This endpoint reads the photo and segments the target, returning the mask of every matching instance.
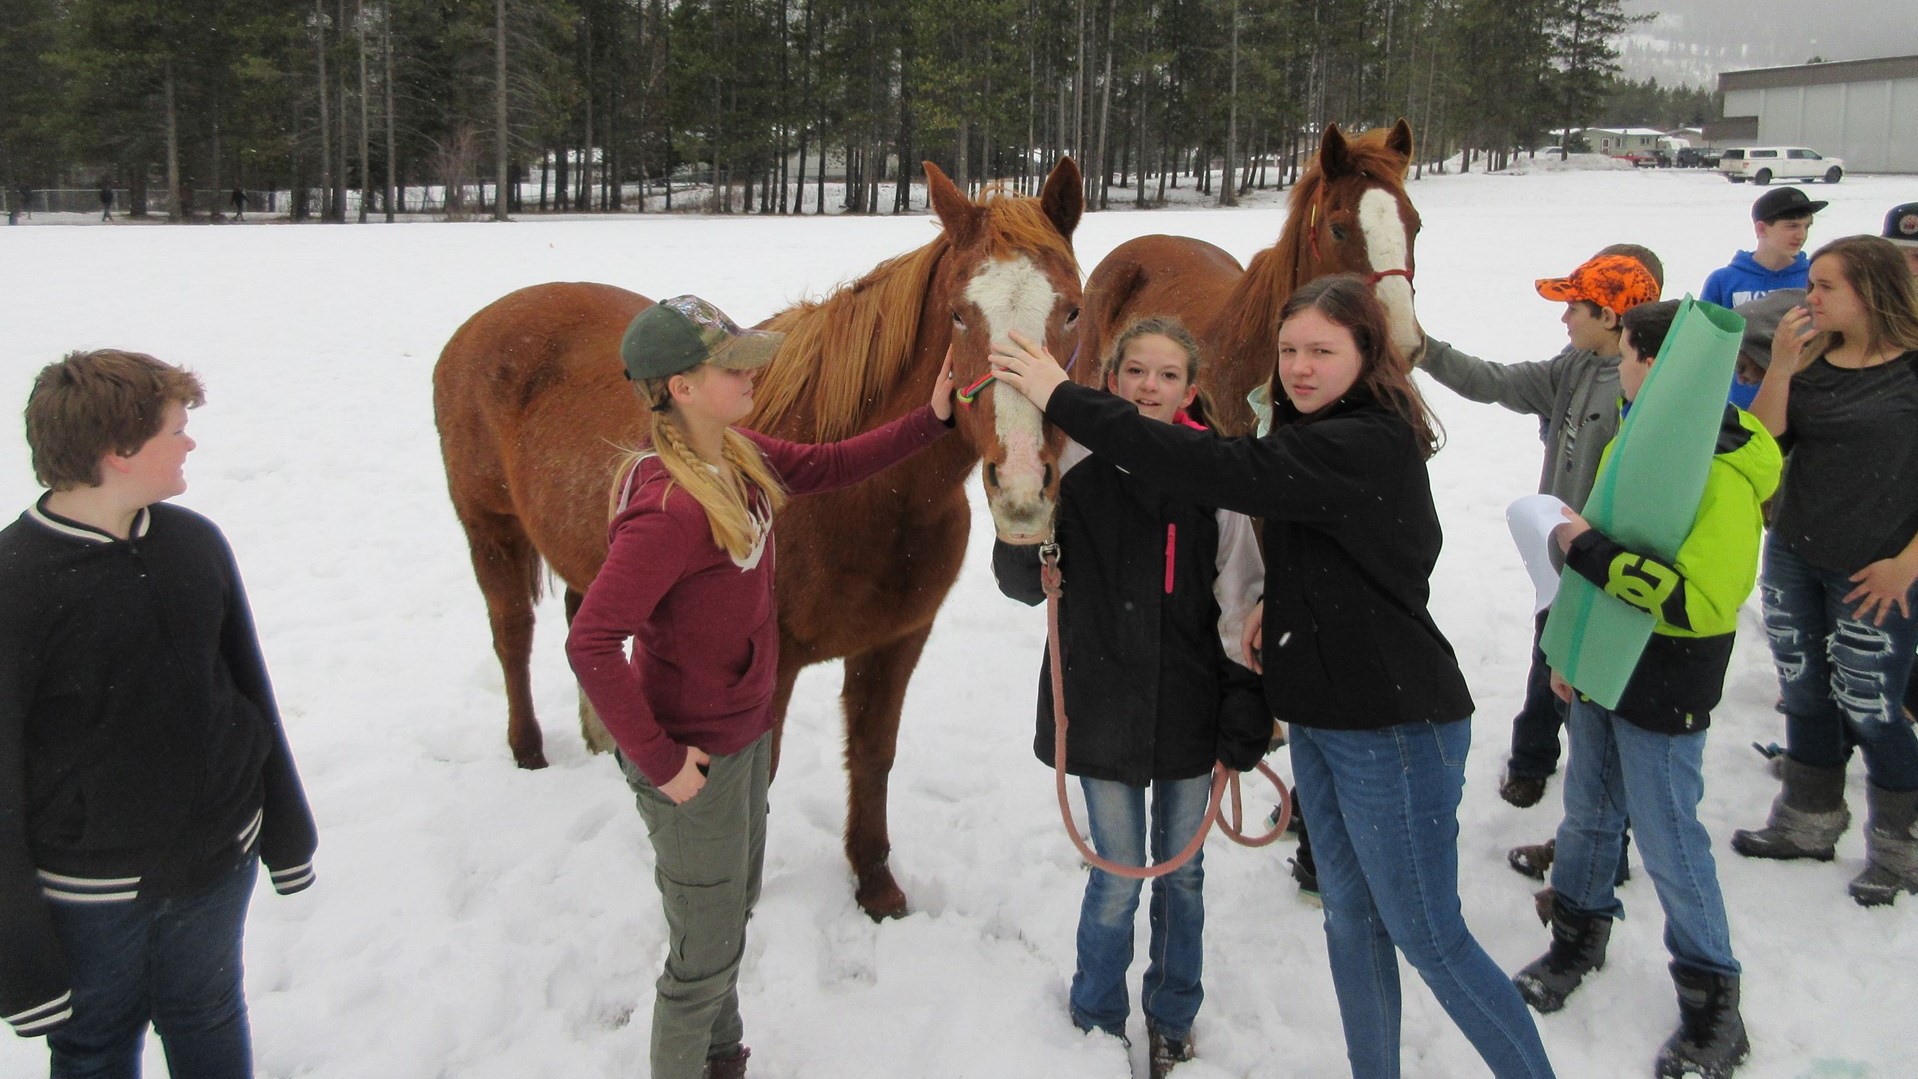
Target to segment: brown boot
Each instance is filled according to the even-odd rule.
[[[1165,1079],[1178,1064],[1193,1059],[1194,1052],[1190,1035],[1184,1040],[1169,1039],[1155,1029],[1149,1029],[1149,1079]]]
[[[706,1079],[746,1079],[746,1063],[751,1051],[742,1044],[734,1055],[726,1057],[712,1057],[707,1060],[704,1075]]]

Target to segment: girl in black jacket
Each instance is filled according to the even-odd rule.
[[[1140,419],[1119,401],[1068,383],[1044,349],[1025,340],[996,356],[999,378],[1023,392],[1075,440],[1148,484],[1265,519],[1267,596],[1248,631],[1262,665],[1267,702],[1290,730],[1296,786],[1313,834],[1331,966],[1353,1072],[1364,1079],[1398,1077],[1400,997],[1394,946],[1407,957],[1497,1077],[1553,1074],[1525,1004],[1464,923],[1457,896],[1457,811],[1470,735],[1471,701],[1449,645],[1426,611],[1430,575],[1442,542],[1424,460],[1437,448],[1433,426],[1387,333],[1383,309],[1360,278],[1344,275],[1313,281],[1293,294],[1280,315],[1276,427],[1264,438],[1217,439]]]
[[[1061,455],[1060,508],[1055,536],[1067,585],[1059,620],[1070,731],[1065,770],[1081,778],[1094,845],[1103,857],[1131,866],[1147,864],[1146,789],[1152,789],[1151,857],[1162,862],[1184,848],[1205,815],[1215,761],[1243,771],[1257,765],[1273,729],[1254,674],[1231,659],[1263,587],[1263,572],[1250,523],[1242,514],[1211,508],[1146,484],[1074,443]],[[1191,1025],[1202,999],[1202,851],[1182,867],[1152,882],[1150,959],[1141,988],[1155,1078],[1191,1055]],[[1123,1037],[1129,1012],[1126,979],[1142,882],[1093,868],[1087,881],[1077,935],[1078,958],[1069,1000],[1074,1024]],[[1196,428],[1185,412],[1195,401],[1199,345],[1174,318],[1137,321],[1119,334],[1103,372],[1106,387],[1140,417]],[[993,565],[1002,592],[1029,605],[1043,602],[1038,547],[995,543]],[[1054,762],[1054,721],[1050,669],[1042,658],[1035,754],[1050,767]]]

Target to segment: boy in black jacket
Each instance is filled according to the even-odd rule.
[[[164,501],[185,491],[186,411],[205,400],[197,377],[142,354],[104,350],[74,354],[40,372],[29,397],[24,423],[37,480],[51,489],[0,534],[0,784],[0,1015],[22,1036],[48,1035],[52,1074],[136,1074],[147,1024],[156,1027],[173,1076],[220,1079],[253,1074],[242,977],[242,928],[259,861],[266,861],[277,891],[292,893],[310,885],[316,830],[284,735],[236,564],[222,534],[209,520]]]

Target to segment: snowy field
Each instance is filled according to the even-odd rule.
[[[617,770],[579,742],[557,601],[544,604],[534,675],[552,768],[518,771],[505,749],[502,681],[444,481],[430,407],[430,367],[459,322],[511,288],[561,278],[615,283],[657,297],[696,290],[748,323],[928,240],[933,219],[625,217],[488,225],[0,228],[0,400],[16,416],[33,372],[69,349],[112,346],[148,351],[203,374],[210,403],[194,415],[187,504],[221,522],[239,552],[296,752],[323,831],[316,888],[286,899],[261,888],[250,923],[248,982],[261,1075],[342,1079],[592,1079],[643,1074],[663,930],[643,828]],[[893,866],[914,905],[910,917],[876,926],[855,907],[839,841],[844,818],[836,667],[813,668],[798,687],[773,804],[766,879],[740,986],[756,1078],[1107,1079],[1143,1073],[1143,1021],[1134,1016],[1134,1049],[1076,1033],[1064,1014],[1083,871],[1057,820],[1049,774],[1029,753],[1043,614],[999,597],[987,568],[989,522],[979,509],[970,553],[912,686],[892,788]],[[1747,742],[1783,737],[1755,608],[1747,610],[1726,699],[1713,727],[1703,816],[1717,843],[1754,1043],[1749,1079],[1909,1077],[1918,901],[1866,912],[1846,898],[1845,882],[1863,866],[1856,826],[1831,865],[1757,863],[1728,852],[1731,830],[1761,823],[1775,786]],[[1607,242],[1640,241],[1662,254],[1675,297],[1751,242],[1747,207],[1757,192],[1704,171],[1536,171],[1527,176],[1447,175],[1419,181],[1418,311],[1431,334],[1501,362],[1546,358],[1563,344],[1559,307],[1535,296],[1533,278],[1564,273]],[[1434,614],[1456,646],[1479,705],[1459,846],[1467,918],[1498,963],[1513,971],[1545,947],[1527,881],[1505,867],[1505,849],[1550,835],[1559,785],[1538,809],[1516,811],[1495,794],[1530,641],[1530,589],[1502,522],[1506,502],[1534,488],[1540,453],[1537,422],[1427,386],[1450,440],[1431,468],[1448,541],[1434,581]],[[1207,998],[1186,1079],[1324,1077],[1347,1073],[1318,911],[1298,900],[1280,846],[1252,852],[1215,840],[1208,853]],[[1655,895],[1642,872],[1628,884],[1608,966],[1540,1029],[1561,1077],[1644,1076],[1676,1017]],[[1242,209],[1088,215],[1076,241],[1085,270],[1124,238],[1155,230],[1198,235],[1245,259],[1278,237],[1284,206],[1272,197]],[[1406,967],[1405,1075],[1427,1079],[1484,1075],[1476,1056]],[[1886,207],[1918,196],[1918,178],[1855,177],[1807,193],[1830,201],[1812,241],[1878,228]],[[37,493],[20,438],[0,438],[0,504],[24,508]],[[44,1075],[43,1043],[0,1036],[0,1077]],[[1849,797],[1862,820],[1863,778],[1854,767]],[[157,1043],[149,1043],[149,1074],[165,1074]]]

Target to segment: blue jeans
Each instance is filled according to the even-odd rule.
[[[257,860],[250,859],[206,889],[190,896],[105,903],[50,902],[52,920],[68,964],[73,994],[73,1019],[48,1036],[52,1079],[134,1079],[140,1074],[143,1041],[149,1021],[161,1039],[170,1074],[181,1079],[250,1079],[254,1070],[244,993],[242,960],[244,921],[257,873]]]
[[[1565,717],[1564,703],[1551,691],[1549,665],[1538,643],[1549,611],[1538,613],[1524,698],[1520,710],[1513,720],[1509,771],[1516,776],[1542,778],[1557,772],[1561,752],[1560,733]]]
[[[1918,603],[1912,616],[1901,616],[1894,607],[1882,627],[1850,617],[1857,604],[1842,599],[1857,586],[1845,574],[1815,568],[1774,538],[1767,542],[1762,581],[1764,616],[1787,718],[1787,752],[1795,761],[1816,767],[1845,767],[1855,743],[1862,752],[1871,783],[1893,792],[1918,790],[1918,738],[1902,717],[1900,700],[1912,667],[1914,642],[1918,642]]]
[[[1141,989],[1141,1005],[1149,1024],[1170,1039],[1185,1040],[1202,1001],[1203,849],[1181,868],[1152,881],[1149,915],[1150,927],[1149,959]],[[1143,881],[1118,877],[1094,867],[1088,876],[1077,933],[1077,966],[1069,993],[1072,1020],[1083,1029],[1098,1028],[1123,1038],[1129,1011],[1126,977],[1133,955],[1134,921]],[[1107,780],[1082,778],[1093,846],[1101,856],[1121,864],[1145,866],[1147,834],[1145,788]],[[1185,779],[1153,781],[1150,844],[1153,863],[1170,858],[1185,847],[1203,819],[1209,802],[1211,774]]]
[[[1564,784],[1564,817],[1559,828],[1550,881],[1559,898],[1577,913],[1617,918],[1624,912],[1614,893],[1614,877],[1622,854],[1627,818],[1635,825],[1637,843],[1666,917],[1665,944],[1672,957],[1684,966],[1734,977],[1741,969],[1732,953],[1727,918],[1708,832],[1696,815],[1704,790],[1702,763],[1706,733],[1665,734],[1644,730],[1589,700],[1575,700],[1568,720],[1571,748]]]
[[[1443,724],[1408,723],[1377,730],[1348,731],[1292,726],[1292,755],[1296,786],[1312,830],[1331,969],[1354,1079],[1395,1079],[1400,1073],[1400,988],[1394,946],[1404,954],[1497,1078],[1553,1076],[1530,1013],[1508,978],[1479,945],[1462,917],[1457,888],[1457,816],[1470,740],[1469,719]]]

